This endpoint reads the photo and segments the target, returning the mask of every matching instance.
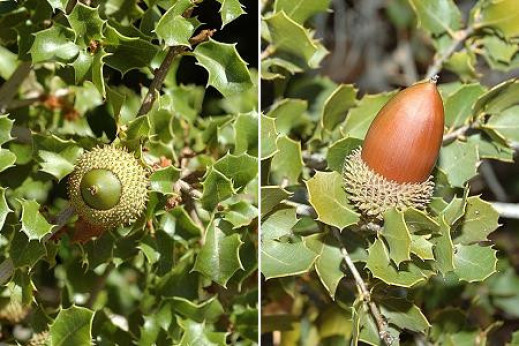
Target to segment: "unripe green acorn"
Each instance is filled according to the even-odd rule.
[[[135,159],[133,155],[125,150],[109,146],[95,148],[91,151],[83,154],[78,160],[68,180],[68,192],[70,200],[77,213],[90,224],[105,227],[112,227],[129,224],[137,219],[145,209],[148,198],[148,190],[149,182],[148,175],[144,167]]]
[[[404,210],[410,207],[424,209],[430,200],[435,186],[430,175],[438,157],[443,138],[444,122],[443,103],[434,81],[416,84],[398,93],[381,109],[371,124],[361,149],[354,150],[345,160],[344,171],[345,187],[350,199],[365,217],[381,219],[384,212],[392,208]]]

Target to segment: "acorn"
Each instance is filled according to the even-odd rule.
[[[104,227],[115,227],[132,223],[142,214],[145,209],[148,198],[148,192],[149,180],[147,171],[132,154],[125,150],[112,146],[96,147],[91,151],[84,153],[77,161],[73,171],[68,180],[68,193],[71,203],[80,217],[92,225]]]
[[[434,167],[442,144],[444,125],[444,112],[442,100],[436,86],[436,78],[428,82],[418,83],[399,92],[381,109],[370,126],[362,147],[353,151],[345,160],[343,172],[345,187],[349,199],[367,219],[381,219],[385,211],[394,208],[402,211],[409,208],[425,209],[431,198],[434,191],[434,183],[430,174]]]

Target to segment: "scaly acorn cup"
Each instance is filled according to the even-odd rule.
[[[370,126],[362,147],[353,151],[345,160],[343,172],[345,187],[349,199],[366,218],[381,220],[385,211],[394,208],[402,210],[412,207],[423,210],[429,202],[434,190],[434,184],[430,175],[437,159],[442,142],[444,127],[444,112],[442,99],[436,87],[436,80],[429,82],[419,83],[401,91],[390,100],[379,112]]]
[[[71,203],[80,217],[92,225],[106,227],[113,227],[130,224],[140,216],[145,209],[148,198],[148,191],[149,181],[146,169],[137,161],[133,155],[125,150],[111,146],[106,146],[84,153],[77,161],[75,167],[68,180],[68,193]]]

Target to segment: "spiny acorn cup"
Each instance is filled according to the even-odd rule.
[[[125,150],[111,146],[97,147],[83,154],[77,161],[75,167],[68,180],[68,194],[71,202],[77,213],[90,224],[105,227],[113,227],[129,224],[137,219],[145,209],[148,198],[148,192],[149,180],[147,171],[132,154]]]
[[[394,208],[402,210],[412,207],[423,210],[430,201],[434,190],[434,184],[430,175],[438,157],[442,142],[444,127],[444,112],[442,99],[436,87],[436,80],[419,83],[401,91],[390,100],[379,112],[370,126],[362,147],[353,151],[345,160],[343,172],[345,187],[349,199],[366,218],[381,220],[385,211]]]

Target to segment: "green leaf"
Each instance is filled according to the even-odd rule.
[[[378,278],[390,285],[393,285],[405,287],[410,287],[425,280],[426,278],[419,268],[412,262],[406,263],[398,270],[391,262],[388,251],[383,243],[383,241],[377,238],[368,250],[369,255],[367,260],[366,267],[370,270],[374,277]]]
[[[269,31],[271,39],[271,44],[277,55],[285,58],[299,67],[304,69],[309,68],[317,68],[327,52],[324,48],[310,37],[310,33],[302,26],[290,18],[283,12],[278,12],[264,19]]]
[[[380,110],[396,93],[396,91],[392,92],[373,95],[365,95],[358,103],[356,107],[350,110],[342,129],[342,133],[348,136],[363,139],[367,132],[369,127],[377,114]]]
[[[213,167],[220,172],[233,181],[233,184],[236,189],[240,189],[244,187],[257,176],[258,170],[258,162],[256,158],[244,153],[244,154],[237,155],[227,154],[216,162]]]
[[[153,59],[159,50],[157,46],[139,37],[128,37],[119,32],[109,24],[107,23],[105,33],[106,37],[104,41],[105,47],[105,51],[110,54],[104,60],[108,66],[118,70],[124,75],[130,70],[149,67]]]
[[[474,144],[470,143],[465,143],[457,140],[441,148],[438,165],[447,175],[450,184],[454,187],[463,187],[466,182],[477,174],[477,167],[479,163],[478,152]]]
[[[279,12],[283,11],[291,18],[298,23],[303,24],[310,18],[317,14],[321,12],[326,12],[330,4],[330,0],[316,0],[312,1],[302,0],[276,0],[274,4],[274,11]]]
[[[323,285],[329,293],[331,298],[335,299],[337,288],[340,282],[345,275],[345,274],[341,267],[343,260],[340,248],[340,245],[335,238],[329,234],[325,236],[319,235],[317,239],[321,246],[320,254],[315,263],[316,271]]]
[[[277,139],[276,145],[277,144],[278,151],[275,153],[271,163],[271,173],[275,178],[279,183],[285,179],[288,185],[296,185],[301,174],[304,164],[302,158],[301,147],[301,143],[293,140],[286,136],[282,136]]]
[[[519,106],[514,106],[505,110],[498,114],[492,115],[488,121],[484,126],[484,128],[488,128],[493,130],[497,132],[502,138],[508,142],[519,142]]]
[[[224,346],[226,345],[226,341],[227,333],[211,331],[210,327],[204,323],[197,323],[193,321],[189,320],[179,320],[179,324],[184,331],[179,346],[207,345]]]
[[[75,34],[75,42],[83,47],[87,47],[92,40],[100,41],[103,37],[103,28],[105,21],[101,19],[97,8],[92,8],[85,5],[78,1],[71,12],[67,17],[69,23]]]
[[[266,159],[274,155],[277,150],[276,140],[277,142],[278,133],[276,127],[276,120],[272,118],[262,115],[261,118],[261,160]]]
[[[389,255],[391,260],[393,260],[397,267],[403,262],[410,260],[411,244],[411,237],[405,222],[403,213],[393,209],[391,209],[384,213],[384,229],[381,234],[387,242],[389,247]]]
[[[262,232],[261,236],[263,241],[276,240],[282,240],[282,238],[286,238],[294,235],[292,228],[297,224],[298,220],[296,216],[296,208],[286,208],[274,211],[262,224],[261,231]]]
[[[430,240],[434,245],[434,253],[436,260],[436,264],[440,272],[444,274],[454,270],[454,262],[453,253],[454,249],[451,237],[451,231],[449,226],[447,225],[443,216],[441,216],[439,220],[440,222],[440,235],[434,237]]]
[[[429,329],[430,325],[426,317],[418,307],[411,302],[404,299],[392,298],[383,297],[380,301],[380,307],[382,315],[386,318],[388,322],[397,326],[402,329],[405,329],[417,332],[425,332]]]
[[[189,0],[177,0],[174,4],[165,14],[161,16],[155,29],[158,38],[165,42],[165,46],[185,46],[190,47],[189,40],[200,23],[196,18],[186,18],[183,16],[184,12],[195,5]]]
[[[184,317],[188,318],[197,322],[201,323],[205,321],[209,323],[215,323],[218,319],[224,312],[224,310],[221,304],[217,298],[219,296],[214,296],[201,303],[196,303],[186,299],[182,297],[173,297],[172,302],[173,308],[175,312]]]
[[[349,137],[345,137],[333,143],[328,150],[326,158],[328,165],[330,169],[342,174],[344,165],[345,159],[353,150],[360,147],[362,143],[362,140],[355,138]]]
[[[225,98],[233,95],[250,89],[253,85],[250,74],[244,61],[239,55],[234,44],[227,44],[215,41],[211,39],[197,46],[193,53],[199,64],[206,69],[209,75],[208,84],[217,89]]]
[[[245,13],[239,0],[217,0],[221,5],[219,13],[221,17],[222,23],[222,28],[239,17],[240,16]]]
[[[336,172],[317,172],[314,176],[306,182],[309,196],[309,201],[316,211],[318,216],[318,220],[326,224],[334,226],[342,229],[348,226],[356,224],[359,220],[359,215],[354,211],[352,206],[348,202],[346,194],[343,188],[343,183],[341,175]]]
[[[219,202],[221,202],[232,196],[235,192],[232,184],[232,180],[228,178],[223,174],[214,168],[212,167],[206,177],[203,183],[203,194],[200,200],[204,209],[211,211],[215,209]]]
[[[7,216],[12,211],[9,207],[6,200],[6,189],[1,187],[0,188],[0,231],[3,227]]]
[[[1,172],[9,168],[14,166],[14,162],[15,163],[17,158],[15,154],[14,154],[10,151],[6,149],[0,149],[0,172]]]
[[[38,240],[29,240],[25,233],[20,231],[15,231],[14,237],[11,241],[9,251],[9,255],[13,262],[14,267],[17,268],[27,267],[31,268],[35,266],[41,258],[46,255],[46,250],[44,244]]]
[[[273,105],[266,116],[275,119],[275,126],[280,134],[288,135],[292,129],[296,128],[304,124],[307,116],[306,111],[308,107],[308,103],[306,100],[285,98]]]
[[[41,171],[46,172],[50,174],[60,181],[62,179],[73,171],[75,162],[83,152],[82,148],[74,144],[70,144],[64,149],[58,152],[55,152],[43,150],[38,151],[38,154],[42,161],[40,164],[41,168]]]
[[[476,19],[475,26],[476,28],[489,27],[495,29],[507,39],[510,39],[519,36],[519,14],[516,10],[516,2],[513,0],[494,0],[483,2],[481,8],[474,12]]]
[[[310,270],[318,255],[307,247],[302,240],[296,237],[290,242],[271,240],[262,240],[261,253],[261,270],[266,279],[276,278],[296,275],[304,273]]]
[[[289,197],[290,193],[286,190],[278,186],[261,186],[261,212],[263,217],[267,214],[278,205]]]
[[[226,287],[227,282],[239,269],[243,269],[239,255],[239,249],[243,243],[240,238],[239,234],[226,235],[221,229],[212,222],[208,228],[201,251],[197,257],[193,270],[197,271],[222,286]]]
[[[431,237],[427,235],[421,235],[411,234],[411,252],[423,260],[434,260],[433,244],[428,240]]]
[[[455,3],[451,0],[426,1],[414,0],[409,0],[409,1],[417,16],[418,20],[418,26],[435,35],[441,34],[447,31],[450,35],[454,31],[460,28],[461,18],[461,14]]]
[[[408,228],[411,233],[416,234],[425,234],[438,233],[440,228],[439,224],[435,220],[430,217],[423,211],[417,210],[418,209],[408,208],[404,213],[405,221]]]
[[[490,138],[480,133],[468,136],[468,142],[474,143],[478,149],[479,157],[482,159],[493,159],[502,161],[507,162],[513,162],[514,150],[510,148],[504,144],[500,142],[491,140]]]
[[[52,345],[60,346],[69,345],[90,345],[92,341],[92,333],[91,333],[94,311],[81,307],[73,306],[67,309],[62,309],[50,327],[50,337],[52,341]]]
[[[472,196],[467,199],[466,211],[461,224],[453,235],[455,245],[456,244],[461,244],[465,245],[477,242],[486,241],[489,234],[491,233],[499,227],[498,218],[499,220],[499,213],[493,208],[491,204],[483,200],[477,196]]]
[[[445,124],[451,131],[455,128],[464,125],[473,116],[472,107],[475,102],[485,91],[484,87],[477,83],[464,85],[448,97],[445,102]]]
[[[455,272],[461,280],[464,280],[468,282],[472,282],[483,281],[495,272],[496,272],[496,266],[497,262],[496,251],[490,247],[481,246],[477,244],[471,245],[457,245],[454,257]]]
[[[325,130],[332,131],[339,124],[344,121],[347,111],[357,103],[356,96],[358,90],[352,85],[341,84],[337,88],[327,99],[325,102],[321,118],[322,126]]]
[[[14,120],[9,119],[7,115],[0,115],[0,146],[1,146],[7,142],[8,142],[14,139],[11,135],[12,128],[13,126]]]
[[[174,187],[174,183],[179,179],[180,175],[180,170],[173,166],[169,166],[164,168],[159,169],[152,173],[150,177],[151,186],[151,190],[158,192],[164,195],[170,195],[175,194]]]
[[[510,79],[492,88],[480,97],[474,106],[474,114],[478,115],[483,112],[489,114],[497,114],[510,107],[518,103],[517,97],[516,97],[519,92],[519,81],[514,79]]]
[[[228,208],[224,213],[224,219],[232,224],[234,229],[249,225],[253,220],[258,217],[258,210],[256,207],[245,201],[239,201],[239,202],[231,204]]]
[[[58,9],[62,11],[65,12],[66,6],[69,0],[47,0],[47,1],[52,7],[54,12],[57,8]]]
[[[258,148],[258,118],[257,113],[253,112],[250,113],[237,115],[233,126],[234,130],[235,146],[234,150],[234,154],[238,155],[247,152],[253,156],[257,156]]]
[[[30,49],[33,63],[37,63],[47,61],[70,62],[79,54],[79,47],[74,42],[75,35],[73,31],[55,22],[51,28],[37,32],[35,35],[34,41]]]
[[[21,220],[22,226],[21,230],[28,236],[29,240],[36,240],[40,241],[45,236],[51,233],[53,226],[47,222],[45,218],[41,215],[39,211],[40,206],[37,201],[32,200],[28,201],[22,199],[20,202],[22,206],[22,213]]]

